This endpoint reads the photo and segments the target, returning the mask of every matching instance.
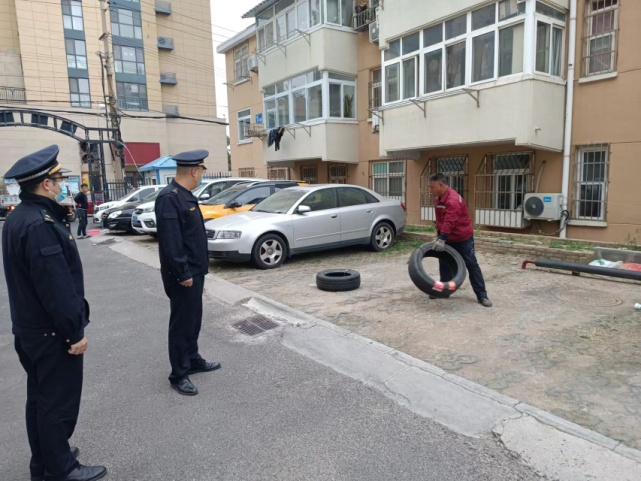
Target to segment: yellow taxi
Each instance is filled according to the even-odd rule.
[[[309,185],[307,183],[298,181],[269,181],[250,184],[239,184],[221,192],[199,206],[205,221],[222,217],[228,215],[244,212],[249,210],[255,205],[276,192],[289,187]]]

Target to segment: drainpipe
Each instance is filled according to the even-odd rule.
[[[577,0],[570,0],[570,16],[569,31],[568,62],[566,103],[563,156],[562,185],[563,210],[569,211],[568,206],[568,201],[570,185],[570,159],[573,118],[574,84],[576,47],[576,32]],[[566,234],[567,218],[560,232],[560,238],[566,238]]]

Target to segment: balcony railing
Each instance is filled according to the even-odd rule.
[[[148,102],[147,98],[141,97],[118,97],[118,107],[123,110],[142,111],[148,111]]]
[[[4,87],[0,87],[0,103],[26,103],[26,89],[22,88]]]
[[[155,12],[160,14],[169,15],[172,13],[172,4],[170,1],[166,1],[156,0],[155,3]]]
[[[373,1],[370,7],[358,13],[355,13],[353,20],[353,27],[356,31],[361,32],[367,30],[368,26],[376,20],[376,10],[379,5],[379,1]]]
[[[178,83],[177,80],[176,73],[162,72],[160,72],[160,83],[162,84],[166,84],[175,85]]]
[[[157,39],[157,45],[159,49],[169,50],[173,50],[174,48],[174,40],[172,37],[158,36]]]
[[[167,116],[168,117],[178,117],[179,115],[179,109],[178,105],[172,105],[164,104],[163,107],[163,111]]]

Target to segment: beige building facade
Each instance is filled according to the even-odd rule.
[[[409,224],[432,223],[434,211],[427,180],[432,173],[443,172],[466,200],[478,228],[625,243],[641,243],[641,198],[632,185],[638,168],[641,128],[638,101],[641,91],[638,48],[640,35],[633,25],[641,19],[641,5],[627,0],[431,0],[398,0],[390,2],[339,0],[266,0],[244,15],[256,19],[256,24],[218,48],[227,58],[233,169],[252,169],[258,176],[287,176],[315,182],[346,182],[365,186],[406,203]],[[279,150],[270,144],[270,137],[280,137]],[[573,64],[569,49],[576,51]]]
[[[218,118],[215,99],[213,45],[211,39],[210,0],[155,1],[151,0],[113,0],[109,3],[96,0],[64,0],[53,2],[14,0],[0,0],[0,147],[3,152],[0,171],[4,172],[20,157],[52,143],[61,145],[61,162],[76,175],[88,179],[91,165],[82,161],[87,147],[79,144],[84,127],[91,129],[112,127],[105,97],[109,95],[111,84],[117,100],[125,168],[112,145],[104,144],[104,179],[128,178],[135,184],[138,178],[137,169],[157,157],[194,149],[206,149],[211,153],[206,162],[210,172],[227,171],[225,120]],[[103,40],[105,34],[108,39],[108,51]],[[104,133],[104,140],[109,140],[109,133]]]

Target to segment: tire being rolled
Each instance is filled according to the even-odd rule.
[[[444,251],[439,252],[432,250],[434,243],[426,243],[414,250],[411,255],[408,266],[408,272],[411,279],[415,286],[423,292],[431,296],[439,298],[447,298],[461,286],[465,280],[466,274],[466,268],[463,259],[459,253],[449,246],[446,245]],[[444,282],[436,281],[426,273],[423,267],[422,260],[426,257],[431,257],[436,258],[440,261],[445,263],[454,274],[451,281]]]
[[[348,291],[356,289],[360,287],[361,279],[359,271],[348,269],[327,269],[316,274],[316,284],[318,289],[331,292]]]

